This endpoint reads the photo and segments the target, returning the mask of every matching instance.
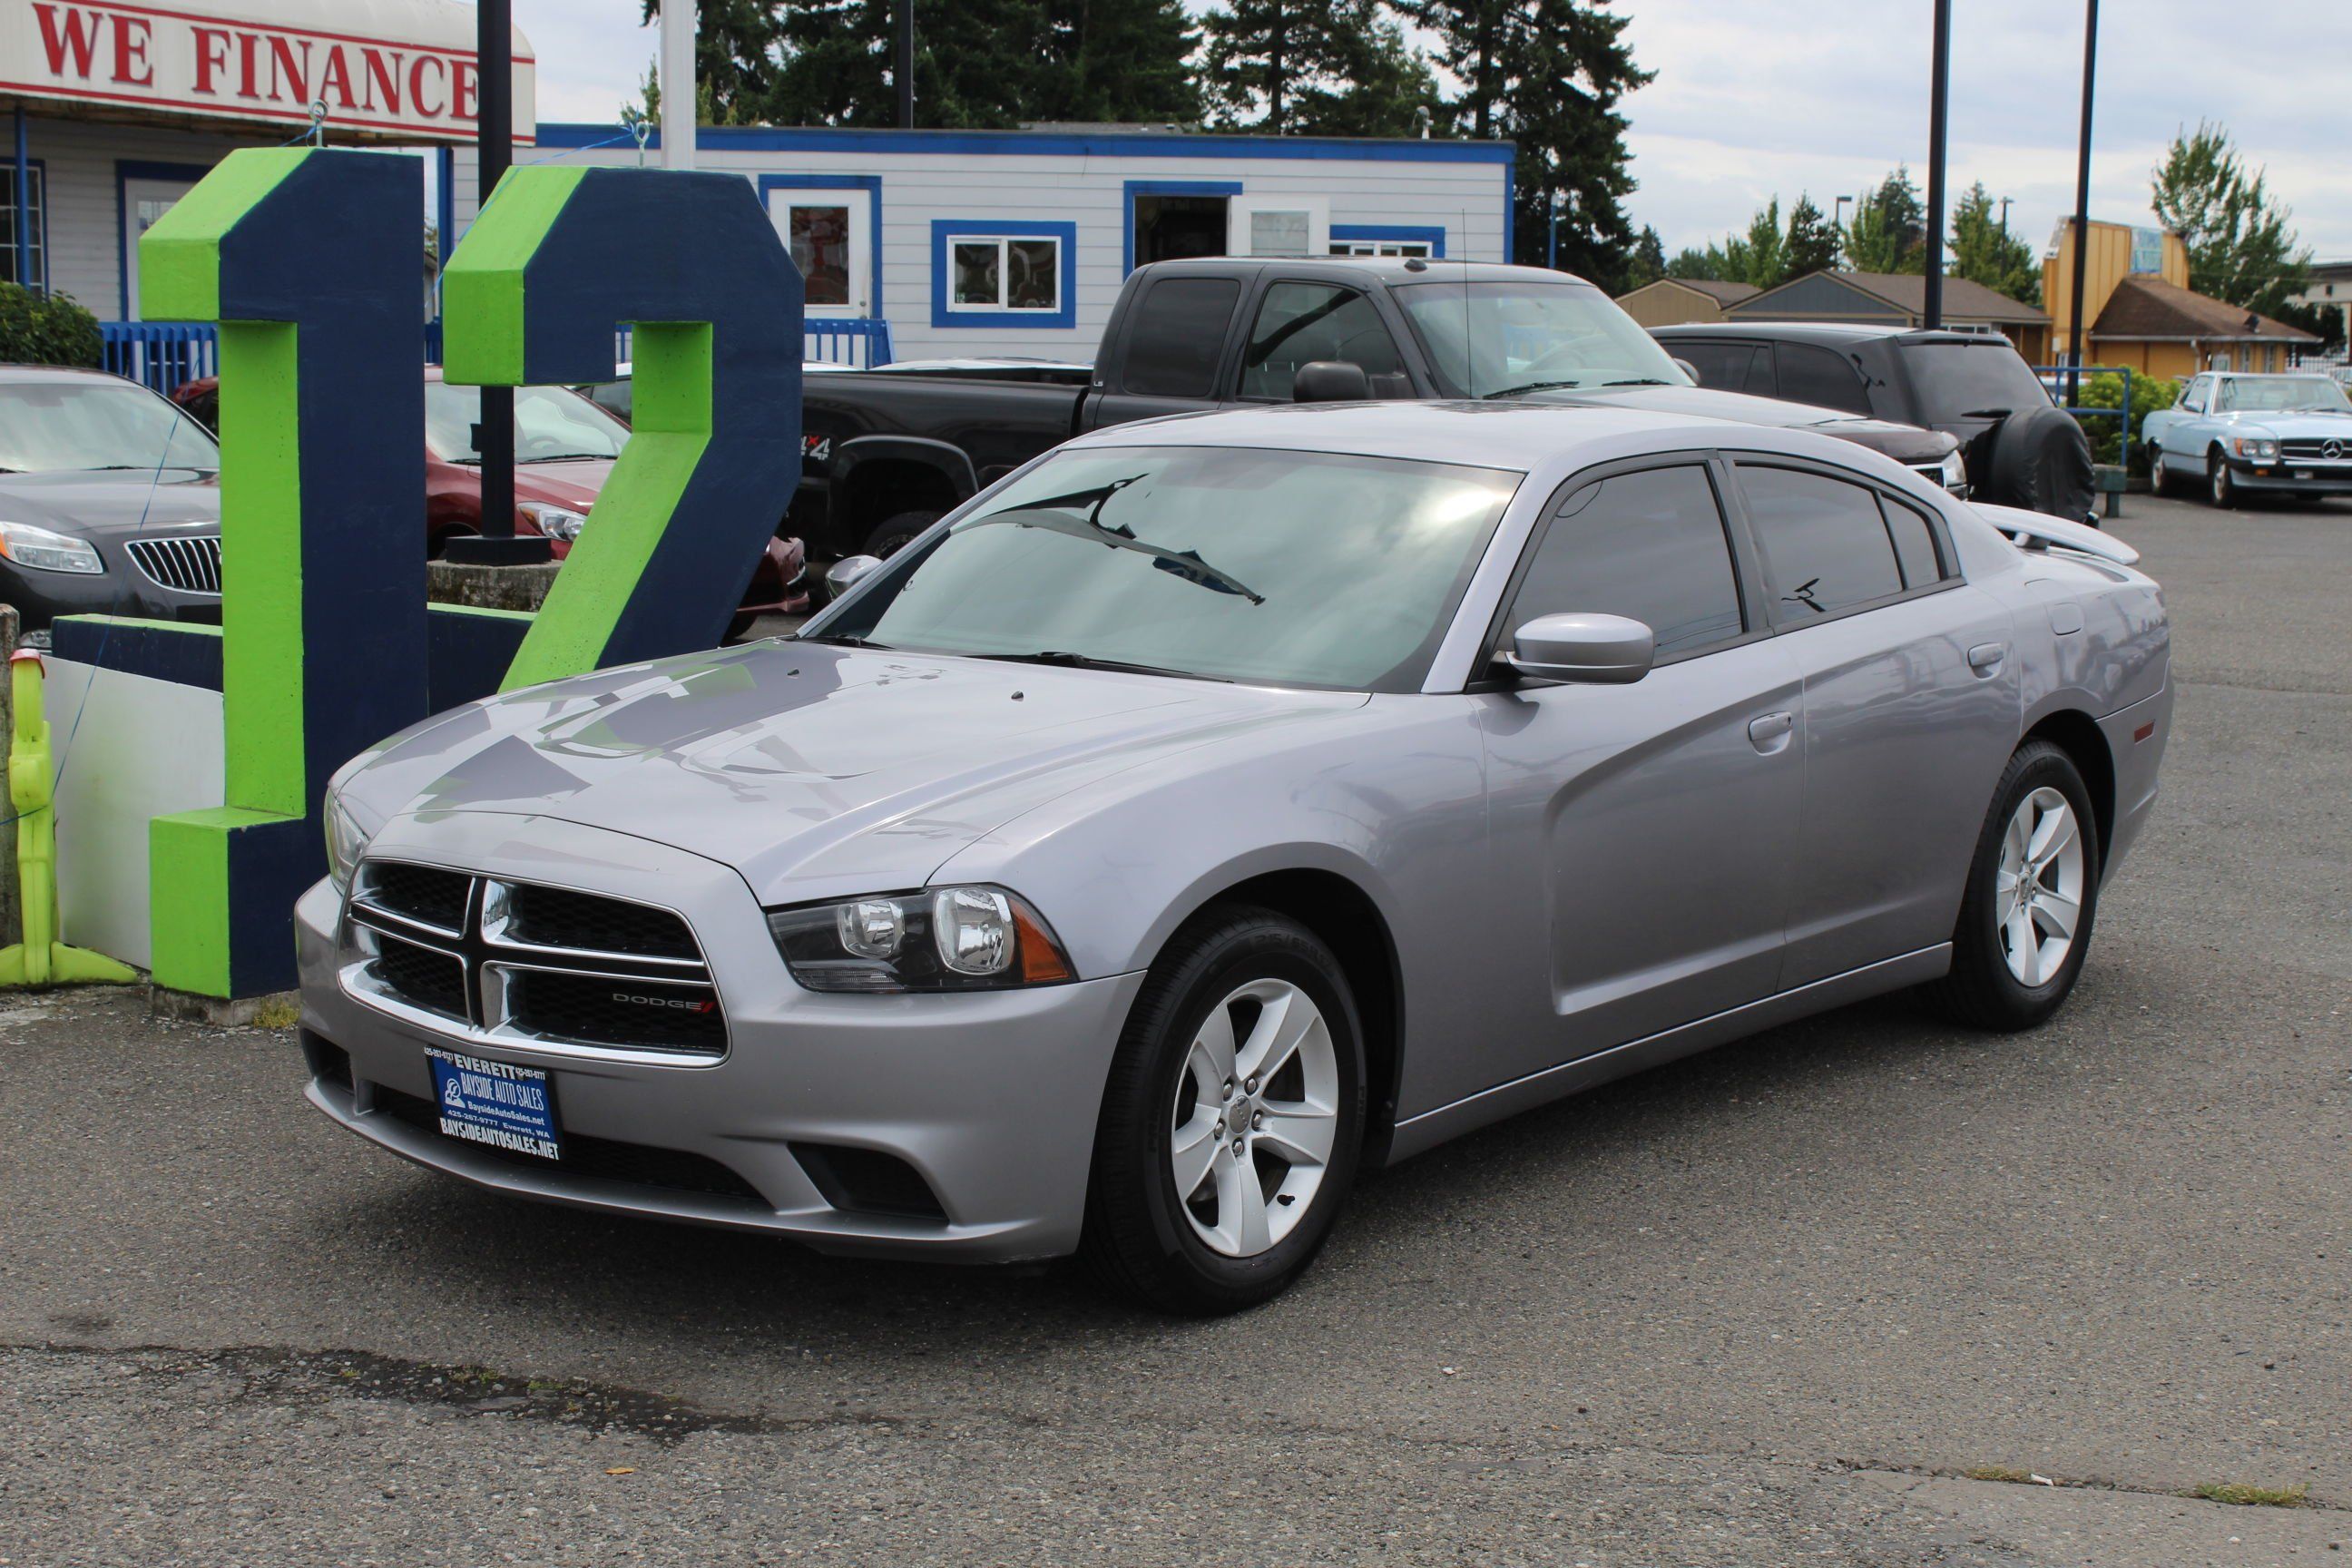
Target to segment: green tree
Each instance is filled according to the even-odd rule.
[[[1843,235],[1843,249],[1850,266],[1859,271],[1884,273],[1921,272],[1924,267],[1926,228],[1923,205],[1906,166],[1899,166],[1874,189],[1858,197],[1854,218]]]
[[[2152,172],[2152,205],[2162,224],[2183,238],[2189,254],[2191,289],[2263,314],[2274,314],[2305,282],[2312,253],[2300,246],[2288,208],[2267,190],[2265,171],[2245,163],[2224,126],[2201,121],[2195,132],[2177,133],[2162,163]]]
[[[2024,303],[2040,305],[2041,270],[2030,247],[2003,229],[1997,221],[1995,202],[1980,181],[1963,194],[1954,208],[1950,222],[1948,275],[1972,280]]]
[[[1836,229],[1808,195],[1802,194],[1790,210],[1782,249],[1784,280],[1836,267],[1840,244]]]
[[[1440,97],[1433,73],[1376,0],[1234,0],[1202,17],[1204,93],[1213,106],[1218,128],[1264,132],[1397,137],[1417,134],[1424,111],[1433,119]]]
[[[1201,40],[1180,0],[1047,0],[1044,57],[1025,118],[1062,121],[1198,124],[1202,114],[1202,92],[1190,61]]]
[[[699,0],[696,44],[698,119],[709,124],[757,123],[774,88],[781,63],[778,51],[782,37],[779,8],[765,0]],[[642,88],[642,111],[650,119],[658,119],[658,82],[655,70],[649,67]],[[659,0],[644,0],[643,19],[649,23],[659,16]]]
[[[1736,276],[1734,263],[1721,244],[1711,244],[1703,248],[1686,247],[1667,263],[1664,275],[1676,279],[1696,280],[1737,281],[1743,280]],[[1744,258],[1738,268],[1744,270]]]
[[[0,281],[0,363],[37,363],[97,367],[102,361],[102,340],[95,316],[68,294],[56,290],[45,294],[12,282]]]
[[[1459,128],[1476,139],[1508,137],[1518,151],[1515,204],[1516,261],[1542,262],[1550,219],[1557,213],[1560,264],[1613,290],[1622,286],[1634,237],[1622,202],[1635,187],[1623,135],[1628,121],[1617,108],[1623,95],[1650,81],[1654,74],[1639,68],[1622,35],[1628,20],[1610,8],[1610,0],[1405,0],[1402,9],[1433,38],[1437,61],[1464,89],[1451,106]]]
[[[1644,225],[1635,243],[1628,264],[1626,285],[1628,289],[1639,288],[1667,275],[1668,263],[1664,251],[1663,241],[1654,227]]]
[[[1726,242],[1727,258],[1734,258],[1741,269],[1730,279],[1762,289],[1774,287],[1788,279],[1784,229],[1778,195],[1755,213],[1745,235]]]

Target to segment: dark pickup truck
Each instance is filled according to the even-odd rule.
[[[1531,268],[1413,258],[1218,258],[1160,262],[1131,273],[1118,297],[1085,384],[1072,386],[1066,365],[850,372],[807,376],[803,390],[804,471],[790,524],[818,558],[890,553],[946,510],[1022,463],[1077,434],[1122,422],[1238,405],[1360,399],[1497,399],[1639,406],[1773,426],[1811,426],[1884,452],[1952,490],[1967,483],[1953,436],[1839,411],[1702,387],[1601,290],[1563,273]]]

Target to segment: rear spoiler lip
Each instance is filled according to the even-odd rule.
[[[2122,565],[2136,565],[2142,557],[2137,549],[2111,534],[2086,524],[2069,521],[2031,510],[1979,502],[1969,504],[1993,526],[2007,534],[2019,535],[2045,546],[2055,546]]]

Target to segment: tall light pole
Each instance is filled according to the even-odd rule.
[[[2084,321],[2088,217],[2087,211],[2090,174],[2098,0],[2086,0],[2085,26],[2078,155],[2077,195],[2073,222],[2068,404],[2079,403],[2080,368],[2084,363],[2088,324]]]
[[[1833,198],[1832,226],[1837,237],[1838,259],[1843,262],[1850,259],[1846,239],[1846,232],[1843,217],[1843,209],[1848,204],[1855,205],[1859,211],[1859,198],[1852,195],[1838,195]]]
[[[696,168],[698,91],[695,40],[698,24],[698,0],[664,0],[660,13],[659,54],[661,167],[687,170]]]
[[[900,129],[912,129],[914,125],[915,27],[913,0],[897,0],[895,10],[895,40],[896,60],[894,70],[898,124]]]
[[[2014,198],[2003,197],[2000,201],[2000,226],[2004,238],[2009,236],[2009,210]]]
[[[1943,326],[1944,216],[1945,212],[1951,12],[1951,0],[1935,0],[1931,52],[1931,119],[1927,205],[1926,253],[1924,269],[1923,325],[1930,331]]]

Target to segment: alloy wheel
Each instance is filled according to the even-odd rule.
[[[1331,1029],[1307,992],[1286,980],[1264,978],[1240,985],[1209,1011],[1183,1059],[1171,1122],[1169,1156],[1180,1205],[1196,1237],[1213,1251],[1232,1258],[1256,1256],[1282,1241],[1307,1212],[1329,1169],[1339,1124],[1339,1070]]]
[[[2002,952],[2011,974],[2025,987],[2041,987],[2060,974],[2073,946],[2084,895],[2087,860],[2077,816],[2063,793],[2043,785],[2021,801],[2004,833],[1995,882],[1995,914]]]

